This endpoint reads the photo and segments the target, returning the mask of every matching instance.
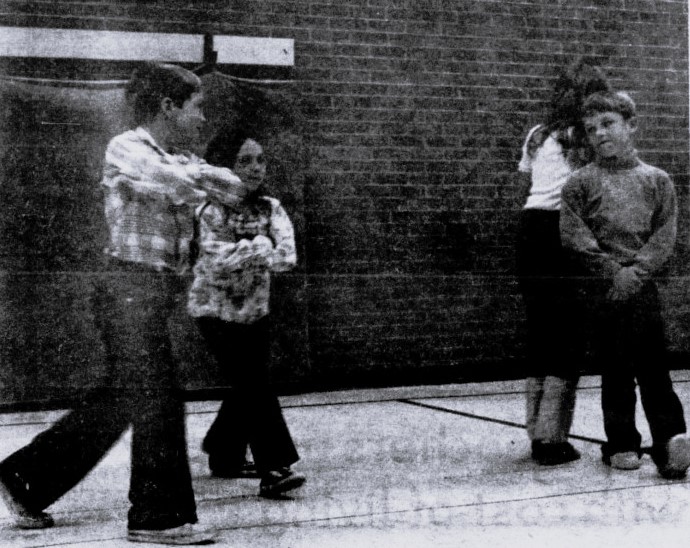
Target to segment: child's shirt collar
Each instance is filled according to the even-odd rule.
[[[637,166],[640,162],[638,155],[637,150],[633,149],[630,152],[622,156],[606,158],[596,158],[595,161],[596,165],[609,170],[620,170],[631,169]]]
[[[134,131],[134,132],[141,141],[149,145],[153,149],[161,156],[165,156],[165,152],[156,142],[150,133],[142,126],[138,126]]]

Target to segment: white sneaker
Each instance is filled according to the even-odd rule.
[[[188,523],[181,526],[167,529],[159,530],[128,529],[127,541],[133,542],[172,545],[200,545],[213,544],[216,539],[216,535],[215,531],[205,528],[197,524],[192,524]]]
[[[679,479],[685,477],[688,467],[690,467],[690,437],[686,434],[679,434],[672,437],[667,444],[667,459],[666,464],[658,470],[663,477],[669,479]]]
[[[641,460],[638,453],[633,451],[612,454],[610,458],[610,466],[613,468],[623,470],[638,470],[641,466]]]

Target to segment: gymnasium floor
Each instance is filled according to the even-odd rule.
[[[531,462],[524,424],[523,383],[517,381],[318,393],[282,398],[284,411],[303,459],[294,468],[308,476],[308,483],[289,500],[276,501],[257,498],[258,480],[222,480],[210,478],[199,445],[219,402],[188,403],[188,440],[200,520],[220,529],[219,546],[271,548],[325,547],[471,547],[550,546],[582,548],[661,545],[665,547],[687,545],[690,535],[690,480],[670,482],[660,478],[647,455],[640,470],[623,472],[610,469],[601,464],[599,447],[603,437],[598,377],[584,377],[580,382],[572,442],[582,453],[582,460],[561,466],[541,467]],[[5,507],[0,506],[0,547],[113,547],[136,546],[125,541],[130,434],[125,435],[86,480],[51,508],[57,527],[41,531],[18,531],[11,528]],[[0,414],[0,459],[20,447],[59,416],[60,412]],[[690,372],[674,372],[675,385],[688,414],[690,407]],[[650,434],[641,412],[637,422],[648,446]]]

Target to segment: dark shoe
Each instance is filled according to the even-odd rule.
[[[267,472],[262,478],[260,486],[259,496],[266,498],[281,498],[284,493],[300,487],[305,483],[306,479],[304,476],[295,473],[288,468],[281,469]]]
[[[542,457],[544,444],[541,440],[535,440],[531,442],[531,456],[533,460],[538,460]]]
[[[548,443],[537,440],[532,442],[532,458],[541,465],[546,465],[546,466],[562,464],[574,461],[579,459],[581,455],[569,442]]]
[[[178,527],[160,530],[128,529],[127,540],[131,542],[173,545],[201,545],[214,544],[216,537],[215,532],[198,525],[189,523]]]
[[[690,437],[686,434],[679,434],[672,437],[667,444],[666,449],[666,461],[664,465],[659,467],[659,474],[666,479],[681,479],[686,477],[688,467],[690,467]]]
[[[5,482],[0,479],[0,496],[7,507],[16,527],[20,529],[40,529],[49,528],[54,525],[54,519],[50,514],[40,511],[33,511],[27,508],[16,499]]]
[[[260,478],[255,465],[252,461],[246,460],[240,467],[228,466],[218,461],[220,460],[209,455],[209,468],[212,476],[218,478],[226,479],[243,478]]]

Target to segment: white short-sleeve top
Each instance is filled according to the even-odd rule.
[[[531,129],[528,134],[522,149],[522,157],[518,167],[519,172],[531,173],[531,187],[524,209],[560,210],[561,200],[561,190],[570,175],[574,170],[568,161],[562,146],[557,139],[557,132],[552,132],[538,148],[531,150],[529,144],[535,132],[543,126],[538,125]]]

